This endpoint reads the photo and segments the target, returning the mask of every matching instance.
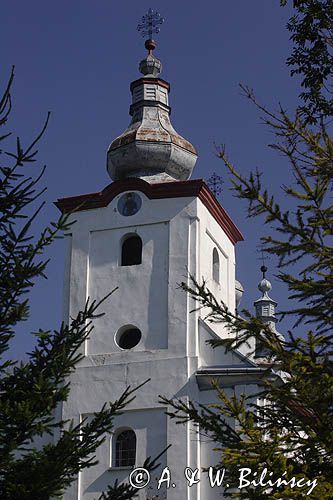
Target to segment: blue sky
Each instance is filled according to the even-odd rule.
[[[102,190],[110,181],[106,169],[106,153],[109,143],[126,128],[129,122],[130,82],[139,77],[138,64],[145,54],[144,41],[135,28],[149,6],[158,10],[166,20],[157,39],[158,45],[155,53],[163,62],[162,77],[171,83],[172,122],[178,132],[192,142],[198,149],[199,158],[192,178],[207,178],[215,171],[226,179],[220,201],[243,233],[245,240],[237,248],[237,276],[246,289],[242,306],[252,308],[252,302],[260,296],[257,287],[261,262],[256,250],[260,236],[270,231],[260,220],[246,219],[245,204],[233,197],[228,188],[230,184],[221,160],[216,157],[214,144],[225,144],[230,158],[242,174],[257,168],[264,172],[263,182],[276,194],[289,177],[288,162],[267,147],[273,137],[260,120],[260,114],[240,93],[239,82],[251,86],[262,103],[276,111],[280,101],[291,113],[297,104],[300,83],[290,76],[285,61],[291,50],[286,24],[291,10],[279,8],[279,0],[208,0],[204,2],[176,1],[135,2],[91,1],[86,0],[47,2],[40,0],[6,1],[1,5],[0,56],[0,83],[4,86],[12,64],[17,68],[13,96],[14,108],[8,127],[26,143],[39,131],[48,111],[52,112],[50,124],[39,148],[40,165],[47,164],[45,177],[47,206],[36,227],[36,232],[43,223],[58,216],[52,202],[60,197]],[[15,356],[21,357],[32,345],[29,331],[40,328],[56,328],[61,320],[63,271],[63,245],[60,240],[49,250],[48,280],[39,280],[32,293],[30,320],[19,331],[13,350]],[[274,280],[274,259],[268,262],[273,285],[272,297],[278,300],[281,308],[288,306],[286,290]],[[282,325],[278,328],[282,331],[289,325]]]

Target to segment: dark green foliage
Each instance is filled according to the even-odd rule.
[[[311,129],[303,122],[297,111],[295,119],[290,119],[282,108],[276,117],[257,102],[251,90],[242,86],[245,95],[262,110],[264,122],[275,134],[278,141],[270,146],[288,159],[294,181],[288,186],[282,186],[283,192],[287,195],[290,205],[287,209],[283,209],[278,201],[262,187],[261,174],[252,172],[248,179],[238,174],[222,147],[219,153],[232,175],[233,188],[239,197],[248,201],[248,217],[263,216],[265,223],[276,229],[275,233],[262,238],[267,253],[278,257],[279,277],[288,287],[291,292],[290,298],[295,299],[301,305],[284,313],[296,315],[295,326],[302,322],[314,324],[322,331],[332,328],[333,275],[333,255],[331,242],[333,223],[333,208],[331,202],[333,171],[333,145],[325,126],[321,125]],[[297,274],[290,274],[291,265],[297,267]]]
[[[183,283],[182,288],[196,300],[199,308],[204,308],[207,321],[223,322],[227,334],[224,339],[211,342],[213,348],[235,349],[246,344],[251,348],[254,340],[258,349],[267,353],[257,362],[265,370],[257,393],[245,396],[229,395],[215,383],[219,403],[206,408],[192,403],[188,405],[179,400],[169,401],[162,397],[163,403],[172,405],[174,410],[168,414],[178,422],[191,421],[199,425],[200,431],[211,437],[218,452],[217,468],[225,467],[227,471],[228,493],[229,498],[261,500],[272,499],[331,499],[333,490],[333,247],[333,217],[332,194],[333,168],[333,144],[325,120],[333,115],[332,102],[327,85],[332,73],[332,2],[294,0],[295,14],[287,27],[293,32],[294,50],[288,62],[296,67],[294,71],[303,75],[303,103],[292,118],[281,108],[276,115],[257,102],[252,90],[243,86],[243,92],[261,111],[265,124],[274,134],[276,141],[270,146],[287,160],[292,175],[290,184],[282,186],[282,196],[278,199],[265,188],[263,174],[253,171],[248,177],[239,173],[229,159],[223,146],[218,153],[231,176],[232,187],[236,196],[246,202],[248,217],[261,217],[264,223],[263,250],[277,259],[277,279],[285,284],[291,305],[280,317],[289,316],[294,320],[293,331],[287,332],[283,341],[269,326],[244,309],[239,316],[217,301],[204,282],[199,284],[193,277],[190,286]],[[259,486],[237,490],[240,467],[248,467],[260,475],[264,468],[273,473],[273,480],[285,476],[308,480],[314,487],[293,488],[289,485],[270,488]]]
[[[333,112],[333,4],[331,0],[292,0],[295,13],[289,20],[287,27],[291,34],[291,39],[294,44],[291,56],[287,60],[287,64],[292,67],[291,75],[300,75],[302,79],[301,85],[304,89],[300,95],[305,104],[300,108],[303,115],[309,122],[313,123],[319,118],[332,116]],[[289,0],[280,0],[280,5],[286,5]]]
[[[27,148],[17,139],[15,152],[8,152],[1,149],[0,184],[0,496],[1,500],[45,500],[62,496],[63,492],[75,479],[79,471],[95,464],[95,451],[113,429],[113,420],[134,398],[135,389],[128,388],[117,401],[105,404],[98,413],[76,425],[56,418],[59,405],[67,400],[70,388],[68,377],[82,357],[79,350],[93,328],[92,322],[101,315],[100,306],[114,291],[98,303],[88,300],[84,309],[67,325],[63,323],[58,331],[39,331],[35,333],[37,344],[25,362],[19,363],[4,357],[15,334],[15,326],[29,317],[29,292],[37,279],[45,275],[47,260],[43,259],[43,251],[70,226],[66,216],[62,216],[43,230],[36,239],[33,235],[33,223],[43,207],[43,201],[35,209],[35,203],[45,190],[37,187],[45,169],[33,177],[28,175],[31,165],[36,159],[38,143],[45,131],[49,117],[35,140]],[[102,499],[125,500],[131,498],[137,491],[128,485],[113,485]],[[11,111],[11,98],[10,91],[13,80],[13,72],[0,103],[0,125],[5,125]],[[156,461],[147,460],[145,465],[150,471],[156,466]],[[3,144],[10,134],[4,134],[0,139]]]

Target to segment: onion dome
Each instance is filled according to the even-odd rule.
[[[143,17],[143,24],[139,25],[138,29],[143,26],[144,34],[148,33],[150,37],[144,44],[149,54],[140,62],[139,69],[143,76],[131,83],[132,102],[129,113],[132,118],[129,127],[110,144],[107,155],[107,169],[110,176],[114,181],[132,177],[139,177],[148,182],[184,181],[189,179],[197,159],[197,153],[193,145],[177,133],[170,122],[169,92],[170,88],[169,83],[159,77],[162,67],[161,61],[152,54],[157,44],[151,39],[154,16],[160,16],[150,9],[147,15]],[[157,23],[162,23],[159,17]]]

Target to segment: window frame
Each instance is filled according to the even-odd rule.
[[[212,257],[212,277],[214,282],[218,284],[220,284],[220,258],[219,253],[216,247],[213,248]]]
[[[135,233],[128,233],[121,238],[120,245],[119,267],[127,267],[140,265],[142,264],[143,250],[143,241],[140,235],[134,232]],[[140,242],[140,257],[137,262],[136,262],[132,264],[123,263],[125,259],[123,254],[124,250],[124,245],[130,240],[134,240],[134,239]]]
[[[110,468],[119,470],[124,469],[130,469],[135,468],[137,461],[137,438],[136,433],[133,428],[127,427],[122,427],[117,429],[111,438],[111,444],[110,449],[111,453],[110,460]],[[134,459],[133,463],[129,465],[117,465],[118,461],[117,450],[117,443],[120,436],[126,432],[131,432],[135,438]],[[121,464],[121,457],[120,462]]]

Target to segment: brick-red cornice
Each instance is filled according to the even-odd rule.
[[[233,244],[243,240],[243,236],[227,213],[219,203],[202,179],[185,181],[167,182],[162,183],[150,184],[143,180],[138,178],[130,178],[125,180],[113,182],[100,192],[58,199],[55,204],[62,213],[66,213],[105,207],[119,194],[125,191],[134,190],[143,192],[150,199],[174,198],[178,197],[198,197],[225,232]]]

